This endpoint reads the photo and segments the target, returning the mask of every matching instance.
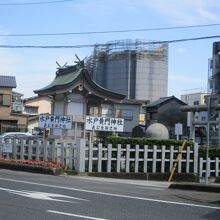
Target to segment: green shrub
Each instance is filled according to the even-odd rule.
[[[109,143],[113,144],[113,146],[116,146],[118,144],[124,145],[129,144],[132,146],[138,145],[143,146],[143,145],[154,146],[154,145],[161,146],[181,146],[183,142],[183,140],[178,140],[180,141],[173,139],[162,139],[144,138],[135,138],[121,137],[109,136],[106,138],[106,142]],[[191,141],[187,141],[186,144],[187,146],[192,145],[193,145],[193,142]]]
[[[210,159],[213,159],[217,157],[220,158],[220,148],[209,148],[209,155]],[[204,147],[200,148],[199,147],[198,155],[204,159],[206,158],[206,148],[202,148]]]

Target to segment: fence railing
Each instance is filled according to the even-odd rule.
[[[47,161],[54,161],[62,163],[67,167],[71,169],[73,168],[73,163],[75,143],[73,142],[67,142],[54,139],[53,140],[49,140],[44,143],[43,144],[43,140],[36,140],[14,139],[0,139],[0,157],[19,159],[24,159],[40,161],[44,160]]]
[[[172,146],[169,147],[163,146],[160,147],[156,146],[151,147],[146,145],[142,146],[136,145],[134,148],[130,145],[123,146],[119,144],[115,147],[110,144],[104,146],[101,144],[95,145],[91,144],[85,146],[85,142],[80,142],[82,143],[78,143],[77,149],[81,150],[81,160],[85,161],[81,166],[80,170],[83,172],[125,172],[127,173],[132,172],[136,173],[140,172],[163,173],[170,172],[177,157],[178,152],[180,147],[176,147]],[[177,172],[179,173],[183,172],[188,173],[198,173],[198,145],[193,146],[188,146],[183,151],[181,159],[178,162],[178,167]]]
[[[210,160],[212,159],[208,158],[208,167],[206,168],[206,163],[207,161],[202,158],[200,158],[199,165],[199,175],[200,177],[204,177],[206,173],[206,169],[207,169],[208,175],[206,176],[211,177],[211,176],[215,177],[218,177],[220,174],[220,160],[217,156],[214,160]]]
[[[179,147],[169,146],[142,146],[120,145],[114,146],[111,144],[105,145],[99,144],[87,143],[85,139],[79,139],[76,141],[62,141],[58,139],[49,140],[44,144],[42,140],[0,139],[0,158],[3,157],[19,159],[54,161],[62,163],[70,169],[74,169],[79,172],[108,172],[106,173],[114,172],[121,173],[119,172],[130,173],[169,173],[176,161],[180,146]],[[183,150],[182,155],[177,165],[176,173],[192,173],[197,174],[201,177],[205,176],[206,170],[206,160],[198,157],[198,145],[196,144],[193,146],[188,146]],[[209,157],[208,162],[208,177],[212,176],[216,177],[220,175],[220,159],[216,158],[212,161]]]

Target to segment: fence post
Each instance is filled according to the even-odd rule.
[[[182,169],[182,154],[180,154],[180,157],[178,161],[178,173],[181,173]],[[179,152],[182,151],[181,150],[181,146],[179,146]],[[179,154],[178,152],[178,156]]]
[[[170,146],[170,164],[169,169],[171,173],[172,167],[173,169],[173,165],[174,151],[174,146]]]
[[[28,159],[31,160],[32,160],[33,144],[33,140],[29,140],[28,145]]]
[[[77,139],[76,142],[76,160],[75,167],[77,172],[85,172],[85,150],[86,140],[84,139]]]
[[[108,150],[107,165],[107,172],[110,173],[111,171],[111,166],[112,152],[112,144],[108,144]]]
[[[39,161],[40,159],[40,150],[41,142],[39,141],[37,141],[36,150],[36,161]]]
[[[139,145],[136,145],[135,148],[135,173],[138,173],[139,163]]]
[[[88,161],[88,172],[92,172],[93,164],[93,143],[91,142],[89,142],[89,148],[88,152],[89,150]]]
[[[24,160],[24,148],[25,140],[21,140],[21,144],[20,153],[20,159]]]
[[[148,169],[147,170],[148,166],[147,168],[148,162],[148,146],[146,145],[144,145],[144,173],[147,173]]]
[[[17,159],[17,150],[18,140],[16,139],[13,140],[12,151],[12,157],[15,159]]]
[[[206,176],[210,177],[210,167],[211,161],[210,163],[210,158],[207,159],[209,160],[205,162],[208,163],[208,167],[207,165],[208,168],[206,172],[209,174]]]
[[[153,148],[153,160],[152,173],[156,173],[156,164],[157,160],[156,162],[157,158],[157,146],[154,145]]]
[[[117,165],[116,172],[119,173],[120,172],[120,168],[121,164],[120,165],[121,151],[121,144],[118,144],[117,149]]]
[[[193,159],[194,167],[194,174],[197,174],[198,172],[198,159],[199,161],[198,154],[198,143],[194,143],[194,161]]]
[[[102,145],[100,142],[98,145],[98,172],[101,172],[102,170]]]
[[[202,177],[203,173],[203,158],[200,158],[199,167],[199,176]]]
[[[165,171],[165,147],[163,144],[162,148],[161,157],[162,155],[161,162],[161,173],[164,173]]]
[[[72,166],[73,152],[73,143],[68,143],[66,147],[66,165],[65,163],[66,167],[67,167],[72,170],[73,167]]]
[[[126,147],[126,168],[125,172],[128,173],[130,172],[130,144],[127,144]]]
[[[3,141],[5,140],[1,139],[0,140],[0,157],[2,158],[3,145]]]
[[[44,153],[44,157],[43,155],[44,161],[47,161],[48,159],[48,141],[46,140],[44,144],[44,150],[43,148]]]
[[[65,152],[64,154],[65,151],[66,143],[67,142],[63,141],[61,143],[61,154],[60,159],[62,164],[64,164],[64,158]]]
[[[218,157],[216,157],[215,162],[215,170],[216,168],[215,176],[218,177],[219,175],[219,162],[220,162]]]
[[[51,157],[52,161],[56,161],[56,140],[53,140],[51,146]]]

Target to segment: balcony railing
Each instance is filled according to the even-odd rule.
[[[21,102],[12,102],[12,103],[11,111],[14,112],[22,112],[23,108],[23,103]]]

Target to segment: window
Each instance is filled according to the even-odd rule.
[[[115,113],[115,117],[120,118],[124,118],[126,120],[133,120],[133,111],[128,109],[116,109]]]
[[[30,106],[27,107],[26,105],[25,110],[25,112],[29,114],[38,114],[38,107],[34,107]]]
[[[198,101],[194,101],[194,105],[199,105],[199,101],[197,100]]]
[[[102,108],[102,117],[112,117],[113,116],[112,111],[112,109],[104,108]]]
[[[3,106],[10,106],[11,104],[11,95],[7,94],[0,94],[0,105]]]
[[[97,107],[90,107],[89,111],[89,115],[98,117],[99,115],[99,108]]]
[[[206,117],[204,116],[202,116],[201,120],[204,121],[206,121]]]

